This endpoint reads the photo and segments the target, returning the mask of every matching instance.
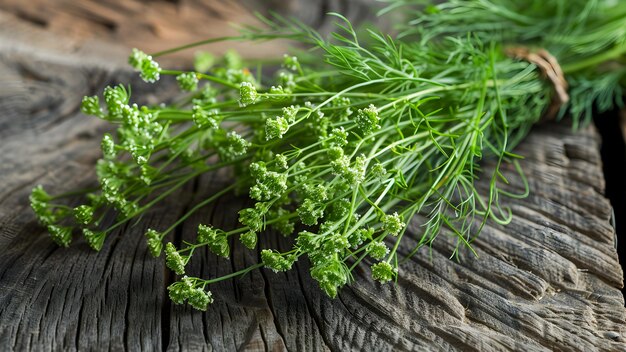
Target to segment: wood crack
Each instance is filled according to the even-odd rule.
[[[284,332],[281,327],[280,323],[276,316],[275,309],[272,298],[272,294],[270,290],[270,283],[266,276],[266,269],[261,269],[260,271],[265,285],[264,288],[265,297],[268,305],[268,308],[271,314],[274,327],[276,331],[280,337],[286,349],[288,350],[288,348],[285,341],[286,341],[284,334]],[[268,350],[270,350],[269,347],[268,345]]]
[[[296,277],[297,275],[299,289],[303,296],[305,305],[308,313],[313,320],[318,330],[324,344],[327,349],[331,349],[332,344],[331,344],[326,335],[326,329],[324,325],[320,320],[319,313],[313,309],[312,309],[309,295],[305,289],[303,283],[301,263],[297,263],[294,265],[298,268]]]

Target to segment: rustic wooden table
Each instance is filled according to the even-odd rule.
[[[197,199],[221,185],[220,179],[199,178],[184,191],[147,215],[139,225],[122,228],[111,235],[100,252],[92,252],[81,239],[68,249],[56,247],[37,223],[27,204],[32,186],[41,184],[56,192],[94,183],[93,164],[99,156],[99,136],[108,126],[79,113],[81,96],[98,92],[108,83],[134,81],[134,76],[120,66],[123,60],[104,60],[100,54],[89,55],[83,46],[51,44],[43,33],[34,36],[9,17],[0,18],[0,32],[5,33],[0,45],[0,266],[0,350],[339,350],[411,350],[626,351],[626,312],[622,295],[623,275],[617,258],[610,203],[604,197],[598,134],[590,127],[574,133],[566,123],[537,126],[516,152],[527,157],[522,163],[530,184],[531,195],[523,200],[508,203],[516,216],[507,228],[489,224],[474,245],[480,258],[462,252],[460,263],[447,258],[455,243],[450,236],[441,235],[430,252],[426,249],[402,266],[398,284],[378,285],[365,274],[333,300],[322,294],[308,274],[307,263],[298,263],[294,271],[278,274],[263,269],[238,280],[219,283],[211,288],[217,298],[206,313],[170,304],[165,288],[173,279],[162,260],[150,257],[142,235],[147,227],[163,228]],[[170,240],[179,241],[192,236],[198,221],[226,227],[236,224],[233,210],[242,206],[244,199],[222,199],[219,205],[203,210],[179,228]],[[192,262],[190,272],[204,275],[223,274],[258,261],[258,252],[235,251],[229,261],[206,254]],[[153,99],[169,92],[135,82],[134,93]],[[287,246],[289,241],[279,236],[264,236],[260,246]],[[24,44],[24,37],[33,41],[41,51]],[[6,32],[28,34],[6,38]]]

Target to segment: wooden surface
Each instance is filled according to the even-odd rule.
[[[373,0],[27,0],[2,0],[0,4],[0,10],[33,26],[62,37],[76,47],[85,47],[91,50],[97,50],[104,43],[122,44],[126,47],[136,47],[148,53],[168,49],[188,43],[211,38],[238,34],[236,26],[244,24],[260,26],[260,22],[256,18],[255,12],[267,15],[269,9],[284,15],[293,16],[324,33],[332,28],[335,19],[324,15],[329,12],[341,13],[354,22],[373,21],[375,11],[382,6]],[[203,47],[216,54],[223,54],[227,48],[233,48],[247,57],[267,57],[285,48],[272,41],[258,45],[242,43],[231,43],[228,47],[218,44]],[[169,56],[179,60],[192,58],[196,50],[189,50]],[[378,23],[383,29],[390,27],[382,23]]]
[[[165,287],[174,280],[161,260],[150,257],[142,236],[147,227],[162,228],[174,221],[184,210],[224,181],[202,177],[144,217],[140,224],[120,229],[111,235],[100,252],[92,252],[82,239],[68,249],[56,247],[35,220],[26,200],[33,185],[42,184],[54,193],[94,184],[93,164],[99,156],[99,135],[109,127],[78,112],[82,95],[98,93],[108,83],[133,81],[133,93],[150,101],[172,94],[166,81],[158,89],[140,83],[120,65],[113,48],[105,56],[72,42],[51,44],[45,35],[0,13],[0,204],[0,350],[292,350],[350,350],[551,351],[626,351],[626,314],[622,293],[623,275],[615,252],[610,203],[602,196],[604,185],[598,150],[599,137],[591,127],[574,134],[566,123],[538,126],[516,152],[527,157],[522,163],[532,190],[529,198],[509,203],[516,217],[508,227],[489,225],[475,243],[478,259],[463,251],[460,263],[448,259],[454,238],[441,234],[430,253],[426,248],[401,268],[398,284],[382,285],[372,282],[366,273],[357,273],[358,280],[333,300],[323,295],[309,275],[307,263],[298,263],[294,271],[278,274],[266,270],[254,272],[241,279],[211,286],[216,300],[205,314],[169,303]],[[177,229],[170,239],[178,242],[192,237],[198,221],[225,227],[236,225],[236,212],[246,200],[230,197],[202,211]],[[228,261],[206,253],[191,262],[190,273],[206,276],[224,274],[258,261],[259,252],[236,250]],[[289,241],[273,234],[261,237],[260,247],[276,246],[285,248]],[[20,32],[37,46],[37,50],[19,37]],[[57,48],[74,47],[75,55]],[[417,231],[418,218],[410,231]],[[411,247],[411,236],[404,236]]]

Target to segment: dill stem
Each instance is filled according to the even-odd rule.
[[[259,269],[263,267],[265,265],[262,263],[257,263],[241,270],[217,278],[211,279],[196,279],[206,285],[215,283],[226,280],[232,278],[244,275],[253,270]]]
[[[235,84],[223,79],[214,76],[196,72],[197,77],[203,79],[216,83],[220,84],[227,87],[234,89],[239,89],[239,85]],[[161,74],[168,75],[179,75],[186,72],[174,70],[161,70]]]
[[[222,36],[224,37],[219,37],[195,42],[191,43],[181,46],[161,51],[151,54],[152,57],[157,57],[177,52],[195,47],[204,45],[214,43],[225,41],[238,40],[244,39],[244,36]]]
[[[236,187],[239,183],[234,183],[229,186],[212,195],[196,205],[182,216],[174,223],[164,231],[162,233],[163,237],[170,232],[198,210],[216,200]]]
[[[591,67],[595,66],[607,61],[611,60],[616,59],[622,55],[626,54],[626,42],[624,42],[607,51],[601,52],[586,59],[577,61],[569,64],[562,65],[561,68],[565,74],[569,74]]]

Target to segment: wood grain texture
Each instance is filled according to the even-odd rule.
[[[57,49],[35,51],[0,39],[0,161],[0,344],[2,350],[198,350],[295,351],[308,350],[419,351],[621,351],[626,350],[626,313],[622,294],[623,276],[617,259],[610,204],[602,195],[604,187],[596,132],[590,127],[574,134],[566,123],[538,126],[516,151],[527,157],[522,162],[532,193],[527,199],[508,203],[516,216],[506,228],[489,223],[475,244],[479,259],[463,251],[459,262],[447,259],[455,245],[453,236],[441,234],[431,249],[425,248],[402,266],[397,284],[381,285],[372,281],[366,269],[355,273],[358,279],[334,300],[326,297],[310,277],[308,264],[300,261],[293,271],[276,274],[268,270],[256,271],[240,279],[212,285],[215,301],[206,313],[170,304],[165,287],[175,279],[165,268],[163,260],[150,257],[142,236],[147,227],[164,228],[200,199],[227,182],[219,176],[203,176],[145,216],[140,224],[119,229],[108,238],[101,252],[92,252],[82,239],[67,249],[56,247],[36,223],[27,201],[31,187],[40,183],[55,193],[94,184],[93,164],[99,156],[99,135],[109,127],[79,113],[79,100],[113,82],[132,82],[134,94],[150,101],[171,95],[167,81],[157,88],[137,82],[134,75],[115,65],[115,49],[109,55],[82,60],[80,55],[60,55]],[[169,239],[177,243],[192,236],[199,221],[227,228],[237,225],[236,210],[247,204],[245,199],[227,195],[216,204],[203,209],[178,228]],[[228,261],[205,252],[195,256],[189,266],[189,273],[213,277],[258,262],[259,252],[237,249]],[[272,232],[260,237],[260,248],[290,246],[290,240]],[[418,237],[420,218],[411,222],[411,236],[405,236],[404,254]],[[505,170],[513,191],[522,188],[512,169]],[[0,17],[0,29],[18,25],[13,20]],[[485,188],[487,179],[478,182]]]
[[[329,32],[336,19],[325,15],[330,12],[339,12],[354,22],[373,21],[375,11],[382,6],[374,0],[151,0],[5,0],[0,2],[0,11],[48,32],[64,38],[70,46],[100,51],[104,48],[113,49],[120,44],[124,47],[137,48],[149,53],[163,50],[189,43],[216,37],[238,35],[237,26],[246,25],[260,26],[261,22],[256,17],[255,12],[268,15],[270,9],[281,14],[295,17],[324,33]],[[229,49],[234,49],[248,57],[262,57],[275,56],[277,50],[281,55],[286,49],[283,43],[274,41],[252,45],[242,42],[219,43],[201,47],[216,54],[222,54]],[[167,59],[190,63],[196,50],[192,49],[170,55]],[[392,26],[379,23],[383,30]]]

